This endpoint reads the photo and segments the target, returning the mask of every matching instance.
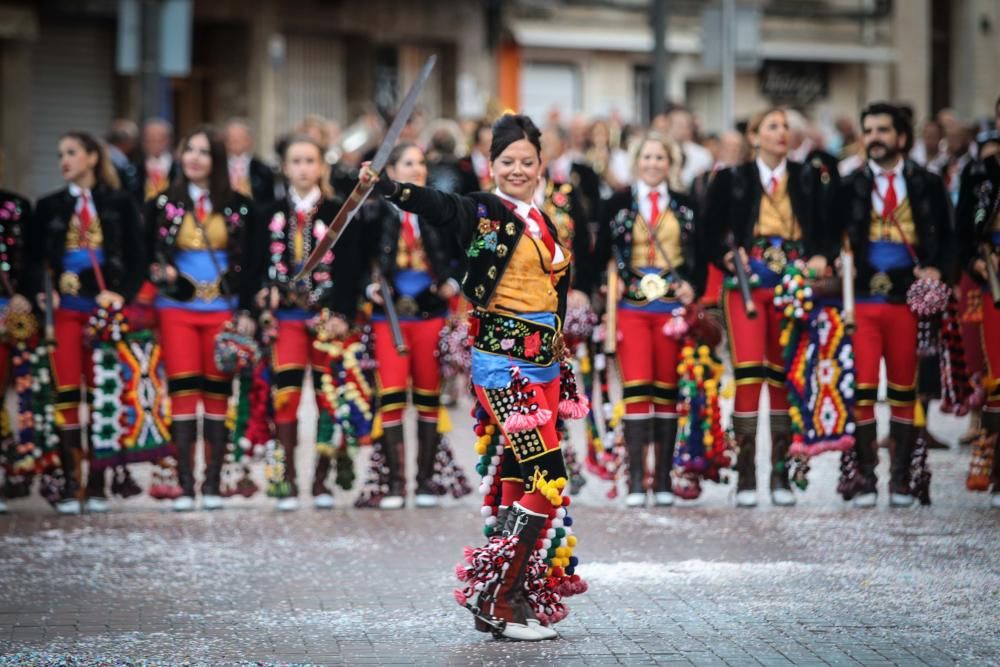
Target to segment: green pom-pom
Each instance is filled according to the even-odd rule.
[[[559,539],[565,537],[566,533],[564,528],[557,528],[555,529],[556,533],[556,537]]]

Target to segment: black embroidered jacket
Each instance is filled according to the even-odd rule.
[[[400,184],[391,200],[401,208],[415,213],[456,235],[461,246],[466,248],[467,268],[462,280],[463,292],[472,304],[478,307],[487,308],[501,280],[517,245],[526,229],[526,225],[495,193],[479,192],[464,196],[443,193],[429,188],[423,188],[410,184]],[[565,272],[557,282],[558,303],[557,316],[564,318],[570,282],[569,272]],[[559,238],[555,227],[543,212],[546,225],[553,238]]]
[[[1000,156],[994,156],[988,159],[972,162],[963,171],[955,220],[957,229],[958,257],[961,266],[967,269],[974,260],[981,257],[979,253],[979,244],[986,242],[997,251],[997,244],[993,243],[991,235],[996,228],[996,222],[1000,213]],[[981,277],[976,274],[972,276],[978,281],[982,281]]]
[[[128,193],[98,185],[91,192],[103,236],[102,248],[104,257],[101,269],[107,288],[122,295],[126,301],[131,301],[139,290],[146,271],[145,253],[141,239],[141,219],[134,201]],[[34,220],[28,237],[33,263],[35,261],[33,286],[40,291],[42,283],[42,272],[46,266],[57,280],[63,272],[63,261],[66,248],[66,239],[75,210],[77,200],[66,187],[46,196],[37,202]],[[89,267],[78,274],[80,296],[96,297],[100,290],[94,269]]]

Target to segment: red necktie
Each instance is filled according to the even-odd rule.
[[[201,194],[198,199],[196,206],[196,212],[197,222],[204,223],[205,217],[207,212],[206,208],[207,194]]]
[[[82,190],[80,197],[82,203],[80,212],[78,217],[80,225],[80,242],[81,246],[89,245],[86,235],[93,221],[93,218],[90,210],[89,201],[89,197],[86,190]]]
[[[769,194],[773,197],[777,192],[779,186],[779,182],[776,176],[772,175],[769,186]]]
[[[529,212],[529,217],[537,224],[539,231],[539,238],[548,250],[553,262],[555,261],[555,242],[545,223],[544,219],[537,208],[532,207]]]
[[[882,215],[883,219],[889,219],[898,206],[897,195],[894,186],[894,178],[895,174],[891,173],[885,173],[884,175],[888,182],[883,202],[883,210]]]
[[[654,238],[656,227],[660,217],[659,199],[660,193],[654,190],[649,192],[649,197],[651,206],[650,213],[649,229],[650,237],[648,244],[647,253],[648,266],[654,266],[656,245]]]
[[[414,249],[416,241],[416,235],[412,218],[412,213],[405,211],[403,212],[402,227],[402,237],[406,247],[410,252]]]

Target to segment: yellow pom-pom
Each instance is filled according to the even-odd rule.
[[[571,535],[566,538],[566,542],[569,547],[575,547],[577,544],[577,537],[573,535]]]

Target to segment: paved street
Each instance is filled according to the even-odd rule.
[[[968,451],[932,452],[934,506],[890,512],[883,493],[877,511],[848,509],[834,494],[837,456],[828,454],[815,462],[811,486],[794,509],[734,510],[731,487],[714,487],[689,507],[632,511],[604,498],[606,484],[592,479],[575,504],[582,573],[592,587],[587,594],[570,599],[571,616],[559,626],[563,639],[541,644],[501,643],[473,630],[470,616],[452,601],[453,571],[464,544],[481,542],[476,496],[449,502],[440,510],[362,511],[349,508],[351,495],[338,493],[338,510],[277,515],[266,498],[235,502],[222,513],[175,516],[151,500],[116,501],[112,515],[57,518],[39,501],[14,503],[12,515],[0,518],[0,645],[0,664],[230,664],[242,662],[322,664],[433,664],[900,665],[1000,665],[1000,512],[988,510],[988,497],[963,490]],[[454,410],[456,451],[473,476],[467,410]],[[942,417],[938,434],[955,437],[965,424]],[[761,481],[765,477],[767,450],[758,452]],[[57,662],[74,655],[80,662]]]

